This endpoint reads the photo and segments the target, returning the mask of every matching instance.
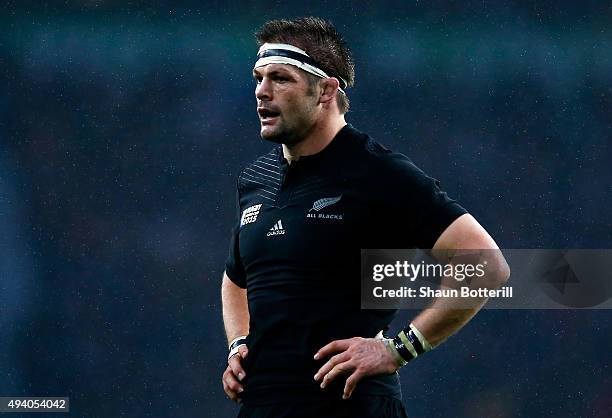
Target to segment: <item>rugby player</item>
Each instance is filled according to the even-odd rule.
[[[354,66],[349,50],[332,23],[311,17],[292,20],[267,21],[256,34],[259,50],[253,70],[256,86],[255,93],[262,138],[278,145],[246,167],[237,180],[238,213],[222,283],[223,318],[229,345],[228,365],[221,380],[227,397],[242,404],[238,417],[383,417],[406,417],[397,371],[405,364],[437,346],[467,323],[485,302],[485,298],[469,310],[425,309],[393,339],[384,335],[396,311],[390,310],[360,310],[360,248],[428,248],[439,261],[452,262],[456,249],[499,249],[493,239],[465,209],[439,188],[439,183],[415,166],[406,156],[389,150],[344,120],[349,107],[348,90],[354,83]],[[510,272],[501,253],[489,252],[487,281],[501,287]]]

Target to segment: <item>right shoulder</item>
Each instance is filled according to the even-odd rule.
[[[249,192],[253,192],[269,196],[277,191],[280,186],[282,179],[280,153],[280,147],[275,147],[268,152],[260,156],[245,166],[238,177],[237,185],[239,193],[242,195]]]

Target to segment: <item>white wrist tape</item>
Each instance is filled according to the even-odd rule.
[[[228,360],[233,356],[239,353],[239,348],[246,345],[246,340],[247,336],[239,336],[231,341],[229,345],[229,349]]]

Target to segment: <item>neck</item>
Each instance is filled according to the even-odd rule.
[[[297,160],[302,156],[306,156],[315,154],[323,150],[333,139],[336,135],[346,124],[343,114],[328,120],[315,124],[313,128],[300,142],[290,145],[283,144],[283,153],[289,164],[293,161]]]

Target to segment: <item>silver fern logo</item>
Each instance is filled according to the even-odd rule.
[[[313,210],[318,212],[323,209],[336,203],[340,201],[343,195],[339,195],[341,196],[324,198],[318,200],[313,203],[313,207],[308,211],[310,212],[314,211]]]

